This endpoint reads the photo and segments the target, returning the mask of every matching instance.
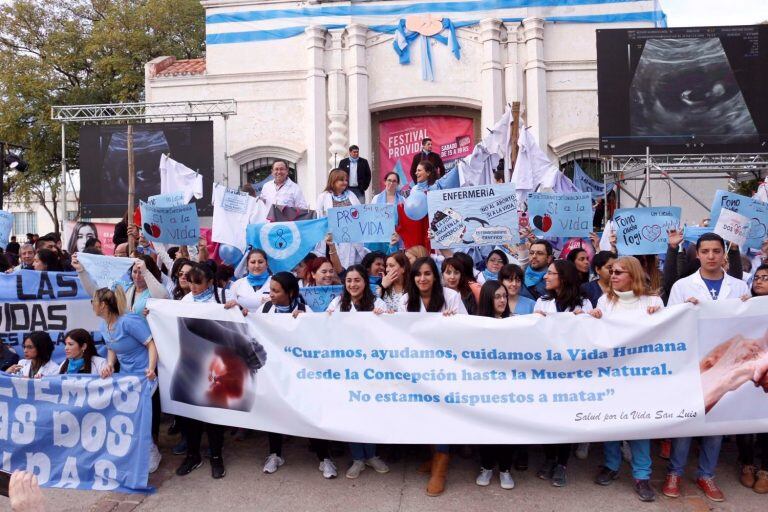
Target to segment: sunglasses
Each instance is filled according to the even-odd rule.
[[[612,269],[609,271],[610,275],[612,275],[619,276],[629,272],[622,270]]]

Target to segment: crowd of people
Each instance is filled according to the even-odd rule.
[[[670,230],[668,251],[661,264],[658,256],[618,256],[613,237],[610,250],[601,250],[595,238],[594,257],[582,247],[561,255],[549,240],[537,239],[526,229],[521,229],[521,245],[471,249],[467,251],[429,250],[429,230],[415,234],[407,229],[398,174],[392,172],[385,177],[386,187],[372,202],[398,206],[399,226],[390,243],[367,248],[366,244],[336,242],[330,235],[291,272],[271,272],[268,253],[253,248],[244,255],[243,276],[235,276],[235,268],[209,260],[204,240],[196,247],[169,248],[148,243],[134,225],[126,225],[135,261],[125,281],[110,288],[97,288],[76,255],[63,250],[59,236],[51,234],[8,247],[6,255],[0,256],[0,268],[8,272],[23,270],[76,272],[92,299],[93,311],[102,321],[97,332],[107,348],[100,358],[90,332],[77,328],[65,334],[65,361],[52,361],[54,344],[47,332],[30,332],[23,341],[23,355],[4,345],[0,369],[21,377],[34,378],[75,372],[107,377],[116,372],[142,373],[154,381],[159,357],[146,319],[148,298],[220,304],[224,308],[239,308],[244,315],[289,314],[296,316],[313,312],[300,293],[303,287],[342,285],[342,293],[327,306],[327,313],[368,312],[383,314],[414,312],[487,317],[489,322],[516,315],[589,314],[598,319],[626,311],[649,316],[665,307],[683,303],[768,296],[768,243],[763,244],[762,253],[749,261],[714,232],[704,234],[694,243],[684,242],[682,231]],[[172,453],[186,456],[175,471],[181,477],[202,466],[201,437],[207,432],[212,478],[221,478],[227,475],[222,454],[226,427],[175,416],[170,432],[181,436]],[[630,461],[635,491],[641,501],[654,501],[657,492],[651,486],[651,440],[603,443],[604,461],[593,481],[608,486],[616,479],[623,458]],[[529,468],[527,445],[479,445],[478,486],[489,486],[497,469],[502,489],[515,487],[513,472]],[[737,435],[741,483],[759,493],[768,493],[768,434]],[[325,215],[328,208],[358,204],[364,197],[359,184],[367,184],[363,165],[357,164],[353,188],[346,169],[331,170],[326,188],[317,199],[317,215]],[[585,458],[590,445],[554,444],[544,446],[544,458],[535,475],[557,487],[567,486],[570,455]],[[692,438],[660,440],[661,456],[670,460],[661,493],[672,498],[679,496]],[[714,478],[723,436],[701,437],[696,484],[713,502],[725,499]],[[272,205],[307,208],[301,189],[289,179],[287,163],[278,160],[273,166],[273,180],[263,189],[263,200]],[[452,446],[433,445],[430,458],[418,469],[429,475],[426,494],[438,497],[445,489]],[[344,475],[354,480],[368,467],[381,474],[390,470],[374,444],[349,443],[350,463]],[[335,478],[338,472],[329,440],[313,439],[309,441],[324,478]],[[273,474],[285,464],[282,433],[269,433],[263,473]],[[414,167],[415,188],[440,188],[451,172],[440,177],[426,157]],[[153,415],[150,473],[158,467],[161,457],[157,444],[161,418],[159,392],[152,397]],[[82,252],[100,254],[100,240],[87,239]],[[117,244],[115,255],[128,256],[128,243]]]

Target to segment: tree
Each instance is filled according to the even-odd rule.
[[[205,34],[204,11],[198,0],[14,0],[0,8],[0,138],[27,146],[24,157],[30,165],[26,173],[16,173],[6,178],[5,189],[23,202],[40,201],[58,228],[57,204],[61,192],[59,179],[61,151],[60,126],[49,118],[51,105],[65,105],[138,101],[143,98],[144,64],[158,56],[169,55],[185,58],[196,58],[203,55]],[[76,126],[67,126],[67,166],[76,168],[79,158],[79,146]]]

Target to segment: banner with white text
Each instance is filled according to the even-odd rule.
[[[768,431],[768,314],[768,298],[673,306],[654,315],[618,314],[600,320],[585,314],[530,315],[499,319],[460,315],[347,313],[290,315],[252,314],[245,319],[237,309],[223,310],[223,306],[150,300],[149,322],[159,351],[162,407],[165,412],[216,423],[307,437],[359,442],[425,444],[506,443],[513,444],[560,443]]]

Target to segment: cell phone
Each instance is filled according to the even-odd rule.
[[[0,470],[0,495],[8,497],[9,495],[9,485],[10,481],[11,473],[4,471]]]

